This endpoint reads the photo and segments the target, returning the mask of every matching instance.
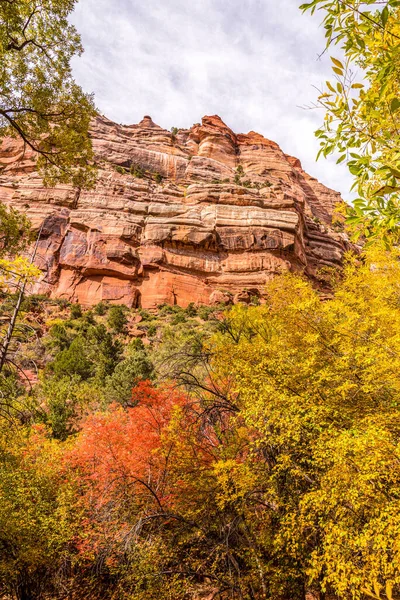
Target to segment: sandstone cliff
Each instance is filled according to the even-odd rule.
[[[237,135],[216,116],[202,118],[202,123],[174,134],[154,124],[149,116],[136,125],[122,126],[100,116],[93,123],[91,134],[99,168],[96,189],[89,191],[78,190],[64,184],[52,189],[44,187],[35,169],[34,157],[23,149],[16,140],[5,140],[0,147],[0,200],[27,214],[37,230],[43,222],[37,265],[43,270],[43,278],[36,291],[81,302],[86,307],[102,300],[150,308],[165,302],[186,306],[189,302],[208,303],[223,299],[227,292],[242,299],[263,293],[266,281],[285,270],[303,271],[316,281],[323,281],[322,268],[338,265],[348,244],[343,233],[334,231],[331,224],[333,208],[341,197],[304,172],[299,161],[284,154],[277,144],[254,132]]]

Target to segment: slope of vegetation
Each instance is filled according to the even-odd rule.
[[[26,369],[34,356],[40,379],[31,387],[17,382],[13,400],[9,395],[11,421],[0,421],[0,590],[17,598],[196,598],[206,595],[224,598],[303,598],[306,591],[343,598],[359,598],[366,595],[396,597],[400,576],[399,546],[400,444],[399,396],[400,386],[400,263],[396,252],[370,250],[363,259],[349,257],[343,276],[335,277],[335,296],[323,302],[307,281],[295,276],[282,276],[268,286],[268,302],[261,306],[238,305],[222,312],[221,308],[163,306],[154,314],[101,304],[85,312],[78,306],[28,296],[22,308],[21,321],[36,322],[36,335],[20,344],[12,359]]]
[[[268,299],[263,306],[237,306],[227,309],[160,307],[156,314],[99,304],[91,310],[23,293],[39,273],[32,260],[22,257],[31,234],[24,218],[0,206],[0,597],[11,600],[79,599],[128,600],[242,600],[322,598],[396,600],[400,595],[400,266],[398,249],[384,250],[379,242],[359,257],[349,256],[343,272],[332,273],[334,296],[323,302],[307,281],[288,274],[268,284]],[[349,220],[363,234],[389,246],[399,235],[399,0],[314,0],[303,5],[303,10],[322,11],[328,44],[341,43],[346,63],[332,59],[336,79],[319,98],[328,115],[318,134],[324,156],[338,149],[355,177],[360,197]],[[87,131],[94,104],[71,79],[70,58],[81,50],[79,37],[67,21],[75,0],[9,0],[0,4],[0,92],[9,103],[0,105],[0,135],[16,134],[39,153],[39,166],[48,181],[69,181],[88,186],[93,182],[92,153]],[[363,83],[354,81],[353,66],[363,69]]]

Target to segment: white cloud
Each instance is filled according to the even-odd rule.
[[[334,160],[315,162],[318,144],[312,132],[320,125],[322,113],[298,108],[315,100],[316,92],[312,86],[318,86],[330,76],[329,55],[317,60],[324,47],[324,35],[316,17],[301,15],[297,0],[80,0],[72,19],[82,36],[85,54],[74,62],[75,77],[86,91],[94,91],[98,108],[108,117],[118,122],[136,123],[146,114],[150,114],[155,122],[164,127],[189,127],[204,115],[217,114],[236,132],[257,131],[279,143],[284,151],[300,158],[307,171],[348,198],[351,180],[345,167],[336,165]]]

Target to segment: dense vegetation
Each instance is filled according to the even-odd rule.
[[[8,415],[0,424],[0,591],[17,599],[62,597],[183,599],[207,594],[225,598],[303,598],[306,591],[345,598],[396,597],[400,581],[399,538],[400,425],[398,400],[400,389],[400,263],[396,252],[370,250],[363,259],[349,257],[343,276],[333,275],[334,297],[323,302],[308,282],[294,275],[283,276],[269,285],[267,302],[260,306],[241,305],[225,308],[161,306],[155,313],[100,304],[91,310],[35,296],[25,298],[19,321],[31,325],[30,333],[13,350],[12,359],[27,372],[36,368],[40,379],[31,386],[13,375]]]
[[[161,306],[153,313],[100,303],[92,309],[29,294],[29,284],[39,275],[33,260],[21,257],[32,237],[26,219],[0,205],[0,597],[16,600],[76,598],[143,600],[236,599],[240,600],[325,598],[391,600],[400,597],[400,251],[378,244],[359,256],[348,256],[344,271],[332,272],[332,296],[324,301],[302,277],[286,274],[268,285],[265,303],[224,307]],[[398,182],[400,178],[398,147],[399,0],[313,0],[302,8],[324,11],[328,45],[341,42],[346,60],[332,59],[338,81],[319,97],[328,114],[319,134],[324,155],[339,149],[356,179],[360,195],[351,218],[361,232],[390,244],[398,233]],[[75,0],[8,0],[0,4],[0,136],[11,131],[40,153],[39,166],[47,179],[89,184],[92,178],[91,151],[86,132],[93,105],[71,79],[70,58],[81,50],[79,38],[67,20]],[[354,81],[351,65],[362,68],[364,83]]]

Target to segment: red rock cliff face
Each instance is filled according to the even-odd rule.
[[[266,281],[285,270],[302,271],[315,280],[321,279],[318,273],[323,267],[339,265],[348,244],[344,234],[335,232],[331,226],[332,210],[341,197],[305,173],[299,161],[284,154],[277,144],[254,132],[236,135],[216,116],[202,118],[202,123],[174,135],[153,123],[149,116],[136,125],[120,126],[100,116],[93,124],[91,133],[99,168],[96,188],[88,192],[67,186],[45,189],[35,170],[33,155],[23,154],[21,146],[14,140],[5,140],[0,148],[0,200],[26,213],[37,230],[43,224],[37,263],[43,270],[43,278],[36,291],[56,297],[64,297],[89,306],[101,300],[151,308],[165,302],[184,306],[191,302],[208,304],[218,300],[225,291],[242,298],[263,293]],[[118,167],[126,168],[124,175],[116,171]]]

